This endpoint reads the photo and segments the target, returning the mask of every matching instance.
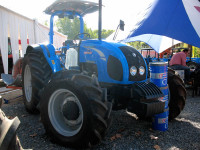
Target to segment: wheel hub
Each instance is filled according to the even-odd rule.
[[[59,89],[55,91],[54,91],[51,96],[49,101],[48,108],[48,112],[49,118],[55,130],[64,136],[72,136],[78,133],[80,130],[82,126],[83,122],[83,111],[82,106],[79,100],[74,93],[66,89]]]
[[[78,105],[73,101],[69,101],[63,105],[62,112],[65,118],[70,121],[75,120],[77,120],[79,116],[79,114],[80,114]]]

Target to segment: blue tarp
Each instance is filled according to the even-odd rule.
[[[150,45],[150,46],[153,45],[147,42],[151,40],[146,38],[145,34],[159,35],[168,37],[169,37],[183,42],[197,47],[200,47],[200,0],[155,0],[155,1],[152,5],[150,10],[144,17],[137,25],[137,28],[133,29],[128,37],[124,40],[126,42],[137,41],[143,41]],[[154,45],[159,43],[155,41]],[[160,47],[158,46],[153,46],[156,47]]]

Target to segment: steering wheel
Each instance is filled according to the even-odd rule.
[[[74,38],[74,40],[80,39],[78,40],[86,39],[90,39],[90,34],[86,33],[81,33],[77,34]],[[80,37],[83,36],[83,38]]]

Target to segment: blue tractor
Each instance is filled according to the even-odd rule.
[[[32,113],[40,112],[42,122],[48,134],[54,141],[60,144],[77,147],[89,147],[98,144],[104,136],[111,123],[112,118],[110,114],[112,109],[125,109],[136,114],[140,117],[151,117],[152,115],[160,113],[164,111],[164,103],[158,100],[164,95],[159,88],[147,79],[148,69],[145,61],[141,54],[135,49],[124,44],[107,42],[101,39],[101,22],[102,0],[98,3],[82,0],[58,0],[45,10],[46,13],[51,15],[50,23],[49,44],[40,44],[28,46],[23,62],[22,75],[22,86],[25,106],[27,110]],[[76,35],[74,40],[67,40],[61,55],[56,55],[53,43],[53,20],[54,16],[71,18],[78,17],[80,21],[80,34]],[[83,32],[84,25],[82,16],[96,11],[99,10],[99,40],[89,40],[89,34]],[[172,105],[170,112],[171,119],[175,118],[182,110],[176,100]]]

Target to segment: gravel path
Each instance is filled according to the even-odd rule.
[[[172,150],[200,150],[200,97],[193,98],[190,96],[188,96],[185,108],[179,116],[173,121],[169,123],[169,129],[165,132],[155,131],[151,129],[151,122],[140,120],[133,114],[128,114],[125,110],[119,111],[113,111],[112,115],[113,117],[113,122],[111,127],[102,143],[93,148],[97,150],[140,150],[142,149],[147,150],[156,150],[160,149],[165,150],[169,149]],[[12,118],[18,116],[21,122],[20,126],[17,131],[18,136],[24,149],[43,150],[71,150],[68,148],[62,147],[53,143],[51,143],[50,139],[46,136],[45,131],[38,115],[32,115],[27,113],[21,100],[18,101],[10,104],[3,104],[2,109],[7,116],[7,117]]]

